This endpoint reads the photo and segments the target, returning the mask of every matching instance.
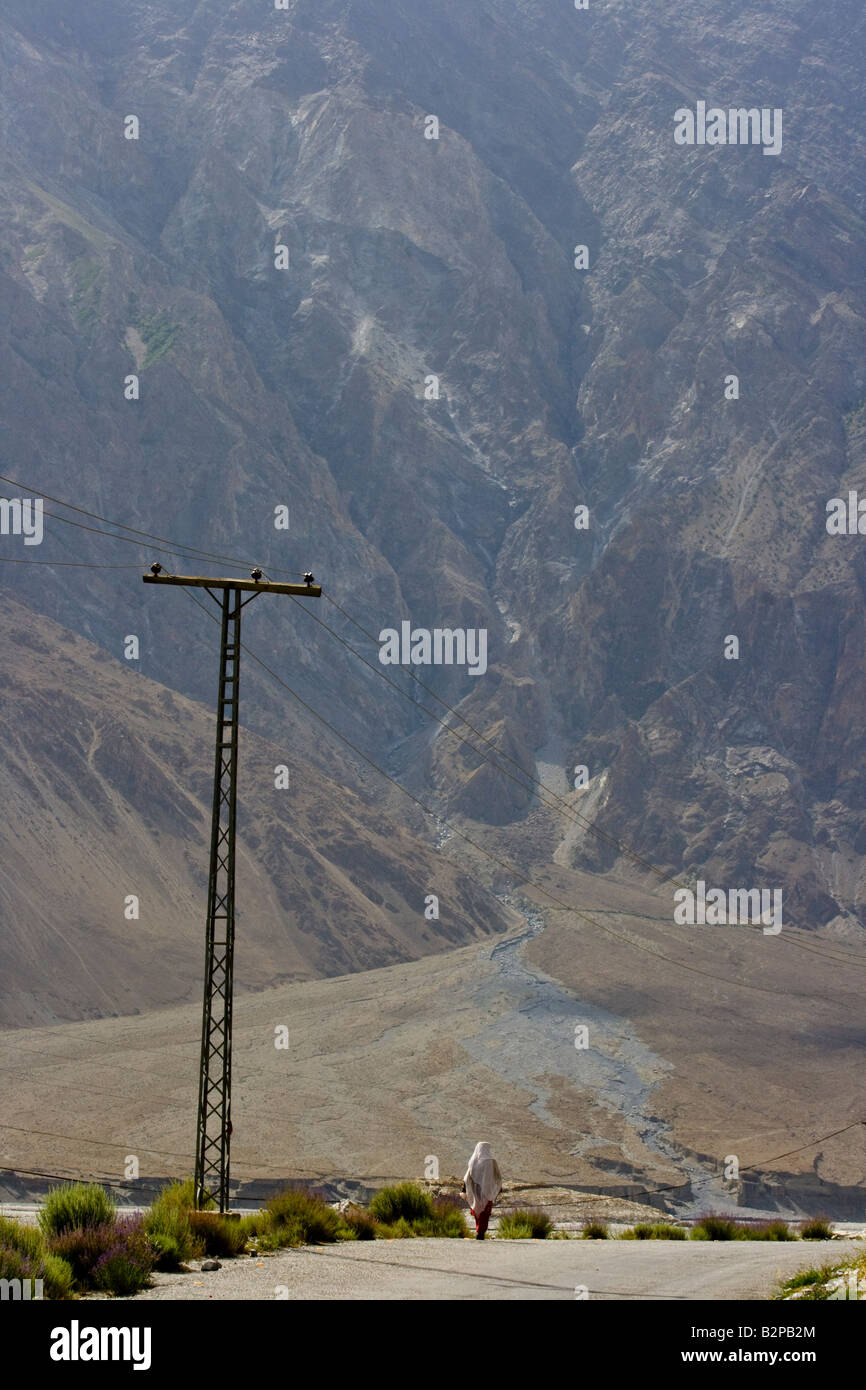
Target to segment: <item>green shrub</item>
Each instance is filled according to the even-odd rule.
[[[465,1238],[469,1233],[465,1217],[466,1207],[463,1199],[446,1193],[434,1198],[416,1184],[408,1182],[379,1190],[371,1202],[365,1225],[372,1226],[372,1234],[387,1239],[424,1237]],[[371,1238],[362,1233],[360,1238]]]
[[[544,1239],[549,1236],[553,1228],[553,1223],[544,1211],[539,1209],[521,1209],[521,1216],[528,1221],[535,1239]]]
[[[508,1213],[500,1220],[497,1233],[501,1239],[532,1239],[533,1233],[531,1224],[516,1213]]]
[[[454,1206],[449,1203],[440,1203],[439,1199],[434,1199],[432,1224],[433,1228],[430,1234],[441,1237],[452,1238],[465,1238],[470,1234],[464,1214],[465,1208],[461,1206]]]
[[[377,1233],[377,1224],[374,1218],[366,1211],[358,1207],[350,1207],[342,1216],[342,1223],[347,1234],[341,1234],[342,1239],[373,1240]]]
[[[814,1217],[802,1222],[799,1233],[802,1240],[829,1240],[833,1238],[833,1231],[830,1223],[825,1217]]]
[[[833,1267],[828,1265],[821,1269],[813,1267],[800,1271],[783,1282],[779,1296],[784,1297],[787,1293],[822,1282],[834,1273]]]
[[[218,1213],[210,1211],[192,1211],[187,1215],[197,1253],[211,1256],[232,1258],[244,1252],[249,1235],[249,1225],[239,1220],[231,1220]]]
[[[655,1224],[653,1238],[658,1239],[682,1241],[688,1239],[688,1233],[685,1228],[669,1223],[661,1222]]]
[[[735,1221],[728,1217],[711,1215],[701,1219],[692,1229],[691,1238],[699,1240],[733,1240],[742,1238],[742,1227]]]
[[[415,1227],[415,1223],[410,1222],[404,1217],[399,1217],[394,1223],[381,1225],[380,1234],[385,1239],[403,1239],[416,1238],[419,1233]]]
[[[162,1188],[151,1207],[150,1211],[174,1209],[179,1209],[185,1212],[195,1208],[194,1181],[191,1177],[187,1179],[175,1181]]]
[[[329,1243],[337,1240],[342,1221],[338,1212],[328,1206],[321,1197],[308,1190],[288,1188],[269,1200],[262,1218],[257,1221],[259,1243],[264,1242],[263,1248],[276,1248],[280,1245],[319,1243]]]
[[[196,1208],[194,1180],[189,1178],[184,1180],[178,1180],[166,1186],[160,1193],[153,1207],[172,1208],[187,1212]],[[202,1209],[207,1210],[216,1210],[216,1203],[212,1197],[207,1197]]]
[[[411,1226],[413,1234],[420,1237],[465,1238],[469,1233],[465,1219],[461,1213],[452,1209],[435,1213],[431,1218],[420,1218],[407,1223]]]
[[[116,1214],[116,1203],[99,1184],[73,1184],[65,1184],[50,1191],[39,1214],[39,1226],[46,1237],[61,1235],[65,1231],[79,1230],[103,1226],[114,1221]]]
[[[552,1229],[552,1223],[546,1213],[537,1209],[516,1209],[505,1214],[500,1221],[497,1234],[506,1239],[524,1239],[528,1238],[543,1239],[548,1237]]]
[[[100,1259],[93,1273],[93,1286],[103,1292],[109,1292],[119,1297],[128,1297],[140,1292],[151,1283],[152,1262],[143,1254],[133,1254],[122,1247],[105,1253]]]
[[[781,1283],[772,1296],[776,1300],[787,1300],[794,1291],[798,1291],[797,1301],[822,1301],[830,1299],[833,1292],[829,1281],[836,1279],[852,1266],[848,1264],[841,1265],[829,1262],[819,1266],[801,1270]]]
[[[188,1178],[184,1180],[177,1180],[163,1188],[153,1205],[152,1209],[175,1209],[186,1213],[196,1208],[194,1179]],[[216,1210],[216,1203],[212,1196],[208,1196],[201,1209],[206,1210]]]
[[[34,1261],[26,1254],[20,1250],[0,1244],[0,1277],[8,1279],[28,1279],[36,1277],[33,1272]]]
[[[144,1228],[153,1249],[157,1268],[164,1271],[176,1270],[195,1254],[195,1244],[189,1214],[193,1199],[193,1184],[190,1180],[183,1183],[178,1182],[164,1189],[159,1195],[145,1215]]]
[[[791,1241],[797,1238],[795,1233],[791,1231],[788,1223],[782,1220],[774,1220],[759,1224],[753,1228],[747,1228],[742,1238],[749,1240],[766,1241]]]
[[[683,1228],[667,1223],[659,1222],[657,1223],[639,1223],[622,1233],[620,1239],[629,1239],[644,1240],[648,1239],[665,1240],[686,1240],[686,1232]]]
[[[73,1272],[70,1265],[60,1257],[47,1253],[42,1258],[38,1277],[42,1277],[44,1281],[44,1293],[47,1298],[54,1300],[68,1299],[72,1297],[74,1278]]]
[[[157,1232],[147,1235],[153,1258],[154,1268],[161,1272],[177,1272],[185,1266],[185,1257],[182,1253],[180,1244],[173,1236],[165,1232]]]
[[[307,1243],[306,1227],[302,1222],[296,1219],[290,1219],[285,1224],[278,1226],[262,1226],[256,1238],[256,1243],[259,1250],[266,1251],[273,1251],[285,1248],[301,1246]],[[339,1226],[335,1238],[339,1238]]]
[[[71,1298],[73,1282],[73,1271],[67,1263],[42,1249],[38,1254],[29,1253],[14,1246],[6,1245],[0,1239],[0,1279],[43,1280],[42,1297],[51,1300]],[[36,1297],[36,1287],[30,1287],[31,1300]]]
[[[0,1246],[16,1250],[32,1259],[39,1259],[47,1253],[45,1238],[37,1227],[26,1225],[14,1219],[0,1215]]]
[[[262,1213],[254,1212],[245,1215],[236,1220],[235,1224],[239,1231],[243,1233],[245,1241],[249,1242],[256,1239],[258,1231],[262,1223]]]
[[[393,1225],[402,1218],[409,1222],[433,1218],[433,1203],[431,1195],[414,1183],[405,1182],[397,1185],[384,1187],[375,1194],[369,1205],[369,1210],[374,1219],[384,1224]]]
[[[582,1238],[587,1239],[609,1239],[609,1229],[607,1223],[598,1221],[589,1221],[584,1224],[582,1231]]]
[[[755,1226],[740,1222],[726,1216],[712,1215],[701,1219],[692,1229],[691,1239],[704,1240],[788,1241],[796,1239],[787,1222],[779,1219],[768,1221]]]

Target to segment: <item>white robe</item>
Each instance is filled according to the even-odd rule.
[[[501,1174],[498,1166],[490,1151],[489,1143],[481,1142],[476,1145],[464,1179],[467,1197],[471,1210],[477,1213],[498,1196],[502,1186]]]

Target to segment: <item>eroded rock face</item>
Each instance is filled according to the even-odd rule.
[[[310,566],[374,638],[365,640],[332,610],[319,613],[377,664],[376,634],[399,623],[487,629],[490,667],[482,678],[446,665],[418,673],[514,761],[586,765],[593,818],[660,868],[733,885],[784,887],[787,921],[864,920],[863,537],[827,535],[826,501],[865,484],[863,15],[821,12],[808,0],[744,0],[734,17],[698,2],[594,0],[586,13],[539,3],[373,0],[188,5],[131,3],[8,7],[0,31],[4,67],[0,381],[9,474],[104,514],[212,550],[299,572]],[[457,747],[299,611],[250,612],[248,637],[379,761],[394,753],[413,786],[455,813],[499,827],[538,813],[528,792]],[[211,634],[105,571],[75,590],[55,571],[8,565],[6,579],[41,610],[117,654],[124,633],[140,633],[148,674],[210,700]],[[701,101],[784,110],[783,149],[676,146],[674,113]],[[265,734],[290,734],[319,770],[359,783],[343,752],[249,669],[249,718]],[[42,556],[126,561],[129,548],[50,521]],[[616,862],[610,843],[582,834],[569,840],[571,862],[604,871]],[[548,861],[560,840],[553,818],[524,843],[528,857]],[[274,532],[274,506],[290,506],[289,534]],[[123,400],[126,374],[140,376],[140,401]],[[140,139],[123,140],[126,114],[140,116]],[[399,670],[388,674],[429,705]]]

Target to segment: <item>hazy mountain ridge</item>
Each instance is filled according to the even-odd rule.
[[[717,17],[702,4],[593,3],[586,14],[534,3],[295,3],[286,14],[258,4],[129,4],[8,8],[0,27],[3,213],[0,289],[9,308],[0,354],[6,471],[111,517],[285,569],[313,569],[372,633],[399,622],[488,628],[491,666],[484,678],[441,667],[419,673],[522,765],[557,743],[565,773],[585,763],[600,824],[662,866],[727,884],[784,886],[788,917],[803,925],[862,920],[864,684],[859,539],[825,534],[824,503],[863,479],[864,326],[863,17],[858,7],[745,1]],[[288,602],[250,610],[248,639],[340,728],[452,812],[502,826],[528,814],[529,795],[456,748]],[[6,582],[36,608],[118,654],[125,633],[141,635],[143,672],[211,703],[214,635],[191,609],[128,578],[4,565]],[[784,108],[784,151],[682,149],[673,143],[674,110],[703,100]],[[250,667],[245,675],[245,718],[268,737],[291,738],[318,772],[361,787],[355,765]],[[128,561],[128,549],[49,522],[43,557]],[[536,811],[522,851],[535,864],[551,859],[561,832]],[[612,856],[591,836],[575,836],[569,852],[582,868],[609,869]],[[292,511],[287,539],[272,529],[276,503]],[[123,400],[123,378],[138,371],[142,400]],[[123,140],[123,117],[140,117],[141,139]],[[289,271],[274,270],[274,243],[289,247]],[[727,374],[740,376],[740,400],[724,401]],[[574,507],[590,507],[589,531],[574,530]],[[428,374],[440,376],[440,400],[423,399]],[[722,657],[727,635],[739,636],[739,662]],[[588,245],[589,270],[574,269],[574,245]],[[423,136],[429,113],[441,120],[439,141]]]

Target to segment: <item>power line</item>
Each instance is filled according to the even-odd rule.
[[[678,882],[678,880],[673,879],[641,856],[629,849],[623,842],[601,830],[592,822],[588,821],[566,803],[563,799],[558,797],[556,793],[544,788],[542,783],[538,782],[536,784],[559,801],[563,801],[563,807],[568,814],[570,819],[577,819],[579,823],[584,824],[586,828],[615,844],[622,852],[663,878],[664,881]],[[152,533],[143,532],[127,526],[123,523],[118,523],[113,521],[98,514],[65,502],[61,499],[56,498],[35,488],[27,488],[26,491],[34,492],[69,509],[103,522],[108,525],[131,531],[135,534],[150,537]],[[845,964],[849,963],[862,967],[865,963],[859,960],[839,956],[835,956],[822,952],[813,945],[807,946],[803,943],[792,939],[790,934],[784,939],[788,942],[798,948],[827,961],[834,961]],[[409,671],[410,676],[413,679],[426,690],[469,728],[486,742],[499,754],[500,750],[496,749],[495,744],[460,715],[458,711],[454,709],[443,700],[423,682],[415,676],[413,672]],[[354,655],[366,665],[375,671],[377,675],[384,679],[405,698],[410,699],[407,693],[394,683],[389,680],[383,673],[379,671],[369,663],[348,643],[319,619],[315,619],[323,626]],[[331,731],[356,752],[361,757],[366,761],[378,772],[406,795],[412,796],[401,784],[391,777],[380,768],[370,759],[334,729]],[[280,680],[279,676],[268,667],[257,657],[255,653],[250,653],[253,659],[266,670],[281,684],[306,708],[324,723],[326,723],[318,713],[309,706],[293,691]],[[138,544],[138,542],[132,541],[126,536],[114,536],[97,528],[87,527],[72,521],[68,518],[58,517],[58,519],[72,525],[88,531],[105,536],[111,539],[123,540],[133,544]],[[333,606],[337,607],[340,612],[362,632],[373,641],[377,641],[363,626],[350,616],[345,609],[327,594],[323,594]],[[460,835],[481,852],[485,854],[501,866],[506,868],[512,873],[516,872],[503,861],[496,859],[474,841],[454,827],[449,826],[453,833]],[[226,559],[226,562],[237,568],[244,568],[243,562],[232,560],[227,560],[226,557],[222,557],[215,553],[206,551],[193,547],[197,552],[198,556],[216,559]],[[491,762],[485,756],[481,750],[476,748],[465,740],[460,740],[465,743],[480,757],[486,761],[496,770],[507,776],[512,776],[506,770]],[[410,700],[415,708],[419,709],[430,717],[435,719],[457,738],[460,739],[460,735],[453,730],[435,715],[430,711]],[[439,822],[447,825],[443,818],[425,807],[417,798],[413,798],[420,805],[427,815],[434,817]],[[518,763],[507,754],[500,754],[505,757],[521,770],[526,776],[531,778],[531,775]],[[4,475],[0,475],[0,481],[5,481],[17,487],[23,487],[23,485],[9,478]],[[521,881],[531,885],[541,891],[547,894],[547,891],[534,884],[532,880],[528,878],[522,878]],[[163,537],[156,536],[155,539],[163,542],[169,546],[173,546],[174,543]],[[558,904],[566,911],[578,911],[567,904]],[[722,982],[737,983],[729,981],[725,981],[723,977],[709,976]],[[706,973],[697,971],[695,967],[682,966],[682,968],[696,971],[696,973]],[[272,573],[298,573],[294,572],[283,571],[274,569]],[[179,551],[173,550],[166,553],[177,554],[182,554]],[[603,930],[609,930],[597,923],[593,924],[598,926]],[[745,986],[750,988],[757,989],[762,988],[757,986]],[[97,565],[93,565],[92,568],[102,568],[102,566]],[[780,991],[766,991],[765,992],[777,993]],[[667,960],[669,958],[661,956],[660,958]],[[529,791],[528,786],[523,789]],[[34,562],[37,563],[50,563],[48,562]],[[146,548],[143,545],[138,548]],[[587,917],[583,920],[590,920]],[[659,953],[649,952],[653,954]]]
[[[136,1145],[136,1141],[117,1142],[94,1139],[84,1136],[73,1136],[55,1132],[24,1128],[0,1122],[0,1129],[38,1137],[50,1137],[92,1147],[110,1148],[119,1150]],[[165,1151],[138,1144],[137,1147],[141,1153],[163,1158],[178,1158],[186,1160],[188,1155],[175,1151]],[[247,1163],[248,1167],[259,1168],[273,1172],[283,1172],[285,1166],[258,1162]]]
[[[777,1155],[772,1158],[740,1168],[739,1172],[752,1171],[758,1167],[762,1168],[768,1165],[797,1154],[814,1147],[859,1126],[866,1126],[866,1120],[859,1119],[846,1126],[822,1136],[799,1147]]]
[[[186,558],[198,557],[222,561],[238,568],[247,568],[251,562],[241,562],[235,558],[212,552],[194,546],[182,545],[171,540],[112,520],[101,515],[65,501],[39,489],[27,486],[4,475],[0,475],[0,482],[5,482],[19,489],[23,492],[32,493],[67,509],[140,537],[180,549]],[[76,523],[57,514],[48,513],[47,515],[71,525]],[[302,572],[273,571],[288,574],[299,574]],[[123,536],[114,536],[113,539],[128,540]],[[86,531],[95,529],[82,526]]]
[[[82,1176],[80,1168],[74,1172],[58,1173],[18,1166],[0,1165],[0,1171],[25,1176],[52,1179],[62,1183],[81,1180]],[[94,1175],[94,1180],[104,1187],[116,1187],[129,1188],[134,1184],[151,1191],[160,1192],[163,1186],[143,1179],[120,1180]]]
[[[739,1174],[764,1170],[769,1166],[784,1159],[806,1151],[859,1127],[866,1126],[866,1119],[858,1119],[844,1126],[811,1139],[805,1143],[787,1151],[738,1167]],[[659,1196],[686,1187],[699,1189],[719,1180],[718,1175],[708,1175],[698,1182],[686,1177],[682,1181],[653,1188],[640,1189],[625,1200],[633,1201],[641,1197]],[[125,1148],[124,1144],[36,1130],[2,1124],[0,1128],[33,1136],[50,1137],[97,1147]],[[11,1165],[0,1165],[0,1172],[20,1173],[68,1181],[71,1175],[52,1173]],[[98,1180],[106,1186],[128,1187],[134,1183],[160,1190],[155,1184],[147,1184],[146,1179],[105,1179]],[[343,1175],[306,1169],[301,1171],[314,1180],[325,1182],[343,1180]],[[139,1145],[140,1151],[159,1157],[185,1158],[186,1155],[173,1151],[159,1151]],[[283,1165],[253,1163],[249,1166],[284,1173]],[[361,1174],[357,1181],[371,1181],[390,1176],[385,1174]],[[258,1181],[255,1175],[239,1177],[237,1181]]]
[[[148,554],[157,553],[170,555],[174,558],[184,558],[198,561],[204,558],[211,558],[199,554],[189,553],[184,549],[176,547],[171,548],[133,539],[131,536],[117,535],[53,513],[44,513],[48,518],[57,520],[66,525],[116,541],[120,541],[134,546],[140,550],[145,550]],[[242,562],[224,561],[229,567],[241,569],[248,568]],[[94,569],[102,566],[94,565]]]
[[[6,557],[0,556],[0,562],[4,563],[25,564],[33,564],[52,567],[74,567],[92,569],[133,569],[140,572],[141,565],[134,562],[123,564],[106,564],[52,560],[38,560],[27,557],[21,558]]]

